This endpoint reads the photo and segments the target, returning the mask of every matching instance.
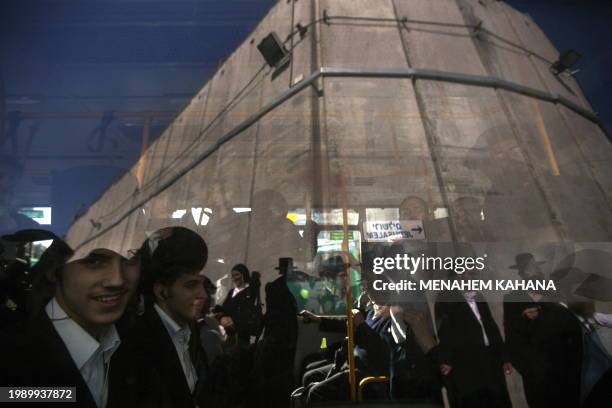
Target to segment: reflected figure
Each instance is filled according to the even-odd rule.
[[[299,234],[298,229],[287,217],[289,206],[285,198],[278,192],[274,190],[263,190],[255,193],[252,198],[249,229],[248,264],[254,269],[262,271],[264,282],[271,280],[275,264],[275,260],[281,257],[290,257],[297,261],[304,261],[303,250],[304,241]]]
[[[205,276],[203,278],[203,285],[206,293],[206,297],[201,309],[197,316],[197,326],[199,330],[200,340],[202,347],[206,353],[208,368],[210,369],[216,361],[217,357],[221,356],[224,350],[225,341],[227,340],[227,335],[224,328],[217,319],[210,314],[212,304],[217,288],[209,278]]]
[[[481,242],[486,241],[486,234],[485,232],[482,214],[482,206],[480,202],[477,198],[469,196],[464,196],[456,199],[452,204],[454,220],[458,236],[464,241]]]
[[[403,240],[405,251],[411,252],[423,250],[427,250],[426,242],[438,242],[450,240],[450,232],[448,224],[448,218],[435,219],[431,204],[425,200],[416,196],[408,196],[399,204],[399,219],[404,229],[415,228],[414,221],[420,221],[422,224],[424,239]],[[412,220],[412,223],[407,222]]]
[[[398,400],[410,399],[411,402],[429,403],[442,406],[442,398],[434,359],[436,343],[432,318],[426,300],[391,305],[391,333],[394,341],[391,345],[392,351],[390,389],[392,398]]]
[[[422,199],[418,197],[414,196],[410,196],[405,198],[402,202],[399,207],[399,212],[400,220],[424,220],[429,219],[429,208],[426,202]]]
[[[344,270],[344,263],[341,256],[332,256],[321,262],[320,271],[320,276],[324,279],[323,283],[323,287],[317,297],[320,305],[320,313],[327,315],[339,315],[346,314],[346,273]]]
[[[574,358],[577,362],[581,356],[581,361],[574,363],[574,380],[579,379],[579,388],[574,386],[574,396],[579,395],[581,405],[588,407],[594,407],[606,405],[610,402],[609,391],[612,387],[612,357],[605,347],[599,334],[599,329],[602,325],[604,315],[595,312],[596,308],[595,301],[611,301],[612,280],[608,271],[612,261],[612,254],[605,251],[594,249],[586,249],[575,252],[561,261],[557,269],[552,273],[551,278],[555,281],[559,294],[559,304],[569,310],[574,318],[572,328],[579,331],[582,341],[575,342],[582,347],[575,347],[581,351],[581,355]]]
[[[50,231],[38,229],[27,229],[18,231],[13,234],[3,236],[0,240],[0,299],[0,327],[7,326],[40,314],[44,307],[53,297],[56,291],[55,282],[49,279],[49,270],[55,270],[59,268],[64,256],[72,251],[66,243]],[[32,253],[28,254],[26,248],[35,242],[45,240],[53,240],[48,248],[39,248],[42,252],[37,263],[33,264]]]
[[[0,240],[0,329],[18,322],[24,319],[27,315],[26,297],[29,287],[28,264],[23,253],[25,248],[25,244],[11,242]]]
[[[263,338],[257,345],[254,369],[255,400],[251,406],[260,407],[283,408],[288,406],[289,398],[293,385],[293,366],[295,357],[298,334],[297,311],[297,303],[287,284],[287,278],[295,270],[292,258],[279,258],[277,270],[280,276],[272,282],[268,283],[265,288],[266,302],[265,328]]]
[[[467,171],[468,189],[457,193],[475,195],[484,199],[481,207],[484,211],[484,241],[525,240],[545,242],[554,242],[561,238],[558,231],[560,223],[570,235],[568,240],[583,241],[607,241],[610,237],[611,223],[605,197],[597,187],[584,163],[576,162],[570,165],[559,159],[558,152],[568,149],[561,136],[556,136],[552,141],[552,155],[547,154],[548,148],[535,124],[527,119],[519,127],[513,128],[508,124],[493,127],[486,130],[475,140],[462,161],[463,167],[457,166],[458,171]],[[469,235],[461,239],[471,239]]]
[[[463,407],[473,408],[478,407],[512,407],[507,389],[505,375],[512,373],[512,365],[506,361],[504,354],[504,344],[498,327],[494,320],[485,297],[477,291],[450,291],[441,293],[436,297],[435,316],[439,336],[438,355],[439,367],[449,395],[449,401],[452,408]],[[453,271],[451,279],[471,280],[480,279],[480,273],[474,269],[457,276]],[[467,252],[461,255],[474,256],[471,247],[460,248],[460,252]]]
[[[577,401],[577,385],[579,380],[577,370],[580,353],[579,330],[568,311],[544,293],[516,290],[504,296],[504,324],[507,352],[510,360],[522,376],[525,395],[530,408],[562,406],[564,402]],[[518,253],[515,258],[515,264],[508,268],[517,270],[519,276],[525,280],[540,280],[544,278],[544,274],[540,267],[545,261],[537,261],[532,253]]]
[[[375,290],[367,293],[368,302],[364,301],[364,309],[352,309],[352,315],[355,338],[355,347],[353,351],[355,358],[355,374],[358,382],[366,376],[389,376],[391,360],[391,344],[392,340],[390,332],[391,321],[390,308],[384,299]],[[313,363],[303,377],[304,389],[301,390],[301,398],[306,402],[307,406],[323,402],[345,400],[349,398],[347,352],[346,341],[342,348],[335,353],[334,361],[328,363],[324,361]],[[305,321],[319,322],[320,330],[341,333],[346,333],[346,316],[325,317],[304,311],[301,314]],[[373,385],[366,390],[365,398],[379,398],[385,396],[386,392],[383,387],[377,387]]]

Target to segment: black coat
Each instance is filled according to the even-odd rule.
[[[406,321],[406,338],[401,344],[397,344],[393,338],[389,339],[392,356],[391,366],[390,389],[392,398],[400,400],[405,399],[420,401],[438,402],[442,401],[441,386],[439,379],[435,347],[426,354],[415,339],[414,333],[409,323]],[[428,317],[428,321],[432,321],[426,301],[424,298],[423,305],[427,307],[426,312]],[[405,305],[407,310],[414,309],[414,305]]]
[[[572,312],[558,303],[546,302],[535,303],[524,291],[514,291],[504,296],[504,322],[507,350],[510,361],[522,376],[526,397],[530,407],[579,406],[582,352],[582,330],[579,322]],[[525,309],[538,306],[540,308],[538,317],[532,321],[521,314]]]
[[[297,303],[286,284],[286,278],[280,277],[274,281],[267,284],[265,290],[266,298],[265,337],[274,339],[287,344],[294,348],[297,341],[298,332],[297,313]]]
[[[115,377],[111,385],[118,392],[114,394],[117,398],[109,401],[113,406],[132,407],[155,407],[159,408],[184,407],[194,407],[196,402],[201,406],[205,406],[208,396],[206,372],[206,360],[204,352],[199,344],[198,331],[193,328],[190,341],[191,357],[200,379],[192,396],[173,342],[157,312],[152,308],[139,317],[134,325],[122,339],[122,343],[114,357],[116,370],[121,372],[121,377]]]
[[[23,387],[27,386],[36,387],[76,387],[76,403],[53,403],[53,407],[93,408],[97,407],[86,383],[70,355],[68,350],[47,315],[43,312],[31,320],[22,322],[19,326],[10,328],[0,333],[0,360],[2,367],[0,371],[0,386]],[[42,407],[45,403],[18,403],[18,407]],[[114,375],[114,355],[111,360],[109,376]],[[108,394],[109,398],[116,391],[109,386]]]
[[[488,304],[480,293],[475,298],[485,332],[489,341],[489,347],[485,346],[481,326],[462,294],[458,292],[446,292],[440,294],[435,305],[435,314],[438,330],[439,344],[437,348],[437,358],[440,364],[447,364],[452,367],[452,371],[447,379],[458,395],[469,395],[484,389],[495,390],[501,393],[506,393],[506,388],[503,365],[505,359],[503,341],[499,330],[492,316]]]
[[[231,317],[235,324],[239,341],[244,345],[248,345],[250,341],[250,336],[259,336],[262,328],[262,314],[258,291],[258,287],[249,286],[241,291],[236,296],[232,297],[233,289],[229,291],[222,305],[224,313]]]
[[[297,314],[297,304],[295,299],[288,288],[284,277],[279,277],[274,281],[267,284],[265,288],[266,300],[266,314],[264,320],[264,336],[256,345],[252,386],[253,390],[250,400],[251,406],[271,408],[288,406],[289,396],[294,387],[292,374],[298,333]]]

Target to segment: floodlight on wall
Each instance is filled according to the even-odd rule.
[[[581,54],[574,50],[565,50],[559,57],[558,60],[553,63],[550,68],[554,75],[558,75],[568,70],[574,66],[582,56]]]
[[[289,60],[289,53],[283,45],[278,36],[275,32],[272,32],[260,42],[257,47],[260,52],[269,66],[276,68],[282,65]]]

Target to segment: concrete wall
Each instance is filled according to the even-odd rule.
[[[344,205],[365,219],[366,208],[399,208],[406,197],[417,196],[429,205],[427,239],[434,241],[453,240],[483,242],[526,241],[535,244],[578,241],[609,241],[612,237],[612,148],[600,126],[566,107],[504,90],[449,82],[402,78],[322,78],[286,101],[201,161],[165,189],[158,191],[236,126],[320,67],[371,69],[421,68],[500,78],[546,92],[559,94],[585,109],[591,109],[574,78],[566,75],[554,76],[548,69],[559,53],[530,18],[495,0],[299,0],[279,1],[243,44],[228,58],[177,119],[149,148],[143,157],[144,177],[141,186],[136,179],[137,166],[111,187],[68,232],[68,242],[84,251],[98,247],[137,248],[148,234],[163,226],[182,225],[197,230],[208,242],[211,256],[204,272],[215,280],[224,277],[233,263],[244,262],[253,270],[262,271],[264,282],[274,279],[278,256],[293,256],[302,270],[315,275],[322,256],[316,257],[311,225],[294,226],[284,216],[291,210],[338,213]],[[290,65],[278,71],[266,66],[255,45],[274,30],[292,53]],[[509,382],[516,406],[524,406],[517,374]],[[182,219],[171,219],[171,214],[180,208],[188,211]],[[303,37],[294,28],[298,23],[309,28]],[[204,215],[197,223],[190,213],[192,208]],[[250,207],[252,212],[237,214],[235,207]],[[91,225],[90,218],[102,224],[100,229]],[[501,319],[498,304],[493,311]]]

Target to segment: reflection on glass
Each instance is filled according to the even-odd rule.
[[[24,215],[42,225],[52,225],[52,207],[24,207],[19,210],[18,213]]]

